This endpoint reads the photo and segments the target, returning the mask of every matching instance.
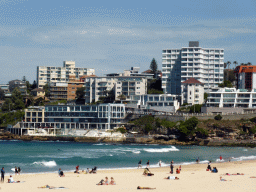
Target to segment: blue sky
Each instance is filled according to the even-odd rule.
[[[77,67],[95,68],[97,76],[113,72],[120,72],[133,66],[141,66],[141,72],[148,69],[152,58],[156,59],[160,70],[161,68],[161,50],[168,48],[179,48],[187,46],[189,41],[198,40],[201,47],[210,48],[225,48],[225,61],[244,63],[250,62],[254,65],[256,61],[255,55],[256,51],[255,42],[256,33],[255,20],[256,0],[219,0],[211,1],[207,0],[151,1],[134,0],[126,1],[113,1],[51,0],[0,0],[0,83],[6,83],[13,79],[21,79],[24,75],[31,82],[36,79],[36,66],[62,66],[64,60],[75,60]]]

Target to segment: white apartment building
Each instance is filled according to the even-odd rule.
[[[199,47],[199,42],[195,42],[191,41],[193,42],[189,42],[189,47],[184,47],[180,49],[166,49],[162,51],[162,86],[164,93],[181,95],[181,82],[185,81],[192,77],[204,84],[205,92],[210,92],[212,88],[216,87],[223,82],[224,72],[224,49],[214,48],[203,48]]]
[[[125,96],[125,100],[129,100],[131,95],[137,95],[146,94],[147,92],[147,79],[144,77],[122,76],[118,76],[114,77],[90,77],[86,78],[85,83],[85,101],[86,103],[97,102],[101,96],[102,97],[107,96],[107,92],[112,90],[115,96],[115,100],[119,100],[119,95],[123,95]]]
[[[249,91],[245,89],[227,88],[215,88],[217,89],[213,89],[208,95],[207,102],[207,107],[214,107],[223,108],[228,107],[235,108],[239,107],[244,108],[255,108],[256,106],[256,89],[253,89],[250,93]]]
[[[137,108],[146,109],[152,109],[158,111],[170,112],[174,112],[174,113],[179,109],[180,105],[178,101],[178,99],[176,95],[166,94],[146,94],[142,95],[137,95],[131,96],[131,101],[128,103],[136,105]]]
[[[199,81],[193,78],[189,78],[189,79],[183,82],[182,81],[181,94],[182,95],[181,104],[182,104],[186,103],[191,105],[198,104],[203,104],[204,100],[204,84]]]
[[[38,88],[43,88],[44,85],[48,83],[57,83],[57,82],[61,83],[65,83],[69,81],[69,75],[75,76],[76,78],[80,78],[80,77],[85,75],[89,76],[91,75],[95,75],[95,69],[91,68],[79,68],[75,67],[75,61],[64,61],[63,63],[63,67],[56,67],[38,66],[37,69],[37,84]]]

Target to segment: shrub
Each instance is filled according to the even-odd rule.
[[[219,121],[220,120],[222,119],[222,116],[219,114],[215,116],[214,119]]]

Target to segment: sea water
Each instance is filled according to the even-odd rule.
[[[96,166],[100,169],[132,169],[136,168],[140,159],[142,160],[142,165],[146,167],[146,162],[150,159],[150,167],[159,167],[158,162],[162,160],[162,166],[169,166],[170,161],[174,161],[174,164],[179,165],[196,164],[196,160],[199,156],[200,163],[208,163],[208,161],[219,162],[220,154],[223,158],[223,161],[228,161],[231,157],[231,161],[235,161],[256,159],[256,148],[234,147],[217,147],[195,146],[184,146],[162,145],[132,144],[123,144],[87,143],[65,142],[45,142],[33,141],[29,142],[21,141],[0,141],[0,167],[5,167],[5,171],[10,174],[13,173],[12,168],[16,167],[20,167],[23,173],[34,173],[57,172],[59,168],[65,171],[74,171],[76,166],[79,165],[81,169],[92,168]]]

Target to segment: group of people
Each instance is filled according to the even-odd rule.
[[[103,179],[98,183],[95,185],[116,185],[116,184],[113,177],[111,177],[111,181],[109,183],[108,177],[105,177],[105,180]]]
[[[88,167],[85,171],[83,169],[82,172],[84,172],[86,174],[87,174],[91,173],[89,174],[93,173],[97,173],[97,168],[95,165],[91,170],[91,172]],[[77,169],[73,172],[79,174],[79,164],[78,166],[77,164],[76,168]]]

